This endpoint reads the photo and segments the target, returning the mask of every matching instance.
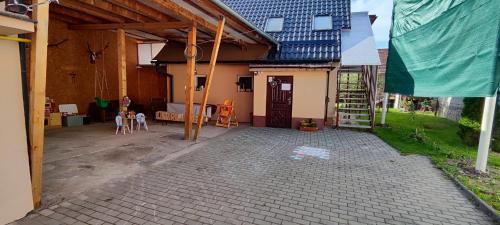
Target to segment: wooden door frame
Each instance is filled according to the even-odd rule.
[[[268,122],[267,123],[268,118],[266,117],[270,116],[270,115],[269,111],[271,106],[270,102],[272,101],[271,97],[269,94],[269,77],[286,77],[291,78],[291,88],[292,86],[291,95],[291,103],[289,107],[290,109],[290,121],[287,127],[285,128],[292,128],[293,126],[293,110],[294,90],[294,76],[292,75],[268,75],[266,78],[266,115],[265,126],[268,127],[269,127]]]

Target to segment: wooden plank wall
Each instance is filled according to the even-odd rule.
[[[51,18],[49,29],[49,44],[59,42],[65,39],[69,40],[56,47],[48,47],[47,85],[46,95],[55,99],[57,104],[72,103],[78,104],[78,108],[81,113],[87,113],[89,103],[94,102],[95,92],[94,76],[97,67],[98,71],[105,70],[107,78],[109,90],[109,95],[105,93],[103,97],[106,99],[118,99],[118,80],[116,32],[107,31],[68,30],[66,23]],[[167,97],[167,81],[166,77],[158,74],[152,69],[137,69],[137,54],[136,40],[126,37],[126,58],[127,82],[128,96],[135,102],[140,104],[149,105],[150,97]],[[87,47],[88,42],[93,50],[100,50],[109,43],[109,47],[105,51],[103,56],[99,57],[96,64],[91,64],[89,58]]]

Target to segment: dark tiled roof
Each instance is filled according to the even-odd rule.
[[[267,32],[280,42],[280,48],[271,60],[288,61],[330,61],[340,59],[340,46],[341,30],[344,28],[350,28],[350,0],[221,0],[227,5],[261,29],[264,30],[267,18],[274,17],[284,17],[283,32]],[[315,15],[332,15],[333,19],[333,29],[325,31],[312,31],[312,24]]]

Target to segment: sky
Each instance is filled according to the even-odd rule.
[[[391,24],[392,8],[393,4],[393,0],[352,0],[351,9],[354,12],[368,11],[370,14],[374,14],[378,16],[377,20],[373,25],[374,36],[378,48],[387,48],[389,39],[389,32]]]

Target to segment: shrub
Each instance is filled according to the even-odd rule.
[[[458,125],[459,129],[458,134],[462,139],[464,143],[470,146],[475,146],[477,145],[479,141],[480,129],[480,123],[474,120],[472,120],[466,117],[462,117],[458,122]]]

